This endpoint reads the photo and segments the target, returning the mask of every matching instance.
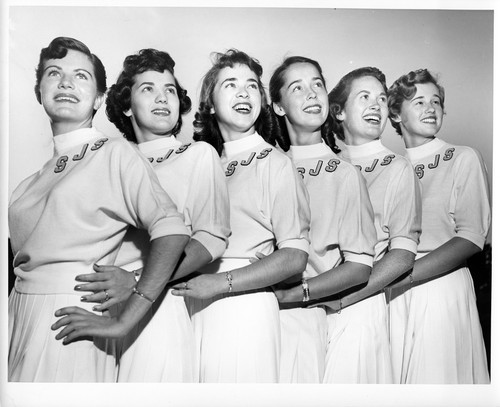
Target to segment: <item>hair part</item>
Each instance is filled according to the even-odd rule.
[[[437,78],[432,75],[427,69],[419,69],[403,75],[395,81],[388,91],[388,99],[389,117],[391,124],[396,130],[397,134],[402,135],[400,123],[396,121],[397,117],[401,111],[402,105],[405,100],[411,100],[415,95],[417,91],[416,84],[422,84],[429,83],[433,84],[437,87],[442,107],[444,110],[445,93],[444,88],[438,83]]]
[[[115,84],[110,87],[106,101],[106,113],[110,121],[114,124],[127,140],[137,143],[137,138],[134,131],[131,118],[124,114],[131,108],[131,90],[135,82],[136,76],[147,71],[154,71],[162,73],[168,71],[174,77],[175,85],[180,104],[178,121],[172,130],[172,135],[176,135],[180,132],[182,125],[182,115],[190,111],[191,107],[191,100],[186,91],[179,83],[174,74],[174,70],[175,62],[168,53],[154,49],[142,49],[137,53],[126,57],[123,63],[123,68]]]
[[[98,94],[101,96],[105,94],[107,89],[106,80],[106,71],[100,59],[94,54],[90,50],[83,42],[69,37],[58,37],[53,39],[47,47],[42,49],[39,57],[39,61],[36,70],[36,83],[34,89],[37,100],[41,105],[40,85],[43,75],[45,62],[50,59],[63,59],[67,54],[69,49],[80,52],[86,55],[93,65]],[[94,115],[96,112],[94,109]]]
[[[363,67],[354,70],[343,76],[334,88],[329,94],[329,102],[330,108],[333,118],[334,132],[338,139],[344,141],[345,137],[342,121],[337,118],[337,117],[344,109],[350,93],[353,81],[360,78],[368,76],[375,78],[381,83],[386,93],[387,93],[387,88],[385,75],[377,67]]]
[[[238,65],[242,65],[246,66],[256,75],[259,90],[261,97],[261,111],[255,123],[255,130],[269,143],[275,146],[275,136],[271,119],[271,114],[261,77],[263,72],[262,67],[257,59],[251,57],[244,52],[234,49],[230,49],[224,53],[212,53],[213,64],[203,78],[200,94],[199,107],[193,122],[194,130],[193,140],[198,141],[204,141],[210,144],[215,148],[219,155],[222,153],[224,140],[221,133],[217,122],[216,115],[212,113],[214,106],[213,99],[213,95],[220,71],[227,67],[232,68]]]
[[[289,68],[295,64],[306,63],[315,67],[326,89],[326,82],[321,68],[318,62],[309,58],[300,56],[290,56],[285,59],[274,72],[271,78],[269,87],[271,103],[280,104],[282,97],[281,91],[285,84],[285,75]],[[271,110],[272,116],[276,130],[276,139],[281,148],[285,151],[289,150],[291,144],[285,118],[276,114],[272,108]],[[326,120],[321,127],[321,136],[327,145],[335,152],[341,152],[336,144],[333,129],[333,118],[330,110]]]

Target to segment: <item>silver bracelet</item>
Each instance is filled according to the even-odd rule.
[[[147,296],[136,288],[135,286],[133,289],[133,293],[138,295],[140,296],[151,303],[154,303],[155,301],[155,299],[153,299]]]
[[[308,302],[310,299],[310,295],[309,286],[307,281],[304,277],[302,280],[302,285],[303,297],[302,301],[304,302]]]
[[[337,310],[337,314],[340,314],[342,310],[342,300],[340,297],[339,302],[339,309]]]
[[[142,269],[138,269],[133,271],[134,277],[136,281],[137,282],[138,282],[141,276],[141,273],[140,275],[139,270],[140,270]]]
[[[231,293],[233,288],[232,281],[232,276],[231,271],[226,271],[226,279],[228,283],[228,292]]]
[[[410,285],[413,285],[414,279],[413,281],[412,271],[409,275]]]

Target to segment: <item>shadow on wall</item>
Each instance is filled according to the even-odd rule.
[[[491,245],[487,244],[483,250],[469,259],[468,263],[474,283],[477,301],[477,305],[485,343],[488,361],[488,366],[490,373],[490,349],[491,343],[490,339],[491,335],[491,258],[492,250]],[[13,272],[13,256],[9,239],[9,260],[8,293],[12,290],[14,284],[15,276]]]

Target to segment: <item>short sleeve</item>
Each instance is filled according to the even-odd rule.
[[[457,236],[466,239],[470,241],[482,249],[484,245],[489,229],[491,220],[491,213],[489,191],[486,169],[482,158],[478,152],[471,148],[467,148],[458,158],[453,168],[454,174],[454,185],[452,198],[453,202],[450,206],[454,216]]]
[[[294,166],[290,159],[283,154],[276,169],[271,176],[271,220],[276,241],[278,248],[295,248],[308,252],[309,248],[309,236],[310,220],[309,197],[305,186],[300,179]]]
[[[389,250],[396,249],[404,249],[416,254],[421,232],[422,207],[421,194],[421,188],[410,162],[406,158],[401,158],[399,171],[394,171],[389,188],[389,192],[386,196],[385,205],[388,209],[387,215],[389,232]]]

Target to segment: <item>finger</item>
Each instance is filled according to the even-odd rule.
[[[254,255],[259,259],[264,259],[262,258],[266,257],[263,253],[259,252],[258,252]]]
[[[51,329],[55,331],[65,326],[69,325],[76,320],[77,316],[78,315],[73,314],[72,315],[61,317],[63,318],[58,319],[55,323],[51,325]]]
[[[107,310],[114,305],[118,304],[120,302],[114,298],[110,298],[110,299],[100,304],[93,306],[92,310],[95,311],[101,312]]]
[[[175,289],[175,288],[171,290],[172,295],[176,296],[189,297],[188,290],[182,288],[180,289]]]
[[[103,290],[94,294],[86,295],[82,296],[81,299],[82,302],[98,303],[100,304],[104,302],[109,300],[111,298],[110,291],[106,291]],[[106,292],[109,294],[106,296]]]
[[[109,283],[103,282],[96,282],[92,283],[80,284],[73,288],[77,291],[84,291],[93,292],[96,294],[105,290],[111,288],[111,284],[108,282]]]
[[[106,280],[109,277],[105,274],[99,273],[88,273],[90,274],[85,274],[79,275],[75,277],[75,280],[81,282],[97,282]]]
[[[116,266],[110,265],[101,265],[95,264],[94,263],[93,268],[98,274],[103,273],[108,273],[108,272],[112,273],[122,270],[122,269]]]
[[[93,315],[93,314],[86,310],[80,307],[76,306],[67,306],[69,307],[64,307],[57,310],[56,310],[54,315],[57,317],[61,317],[67,315],[86,315],[88,314]]]
[[[252,264],[260,260],[257,258],[250,258],[249,260],[251,264],[252,262]]]

